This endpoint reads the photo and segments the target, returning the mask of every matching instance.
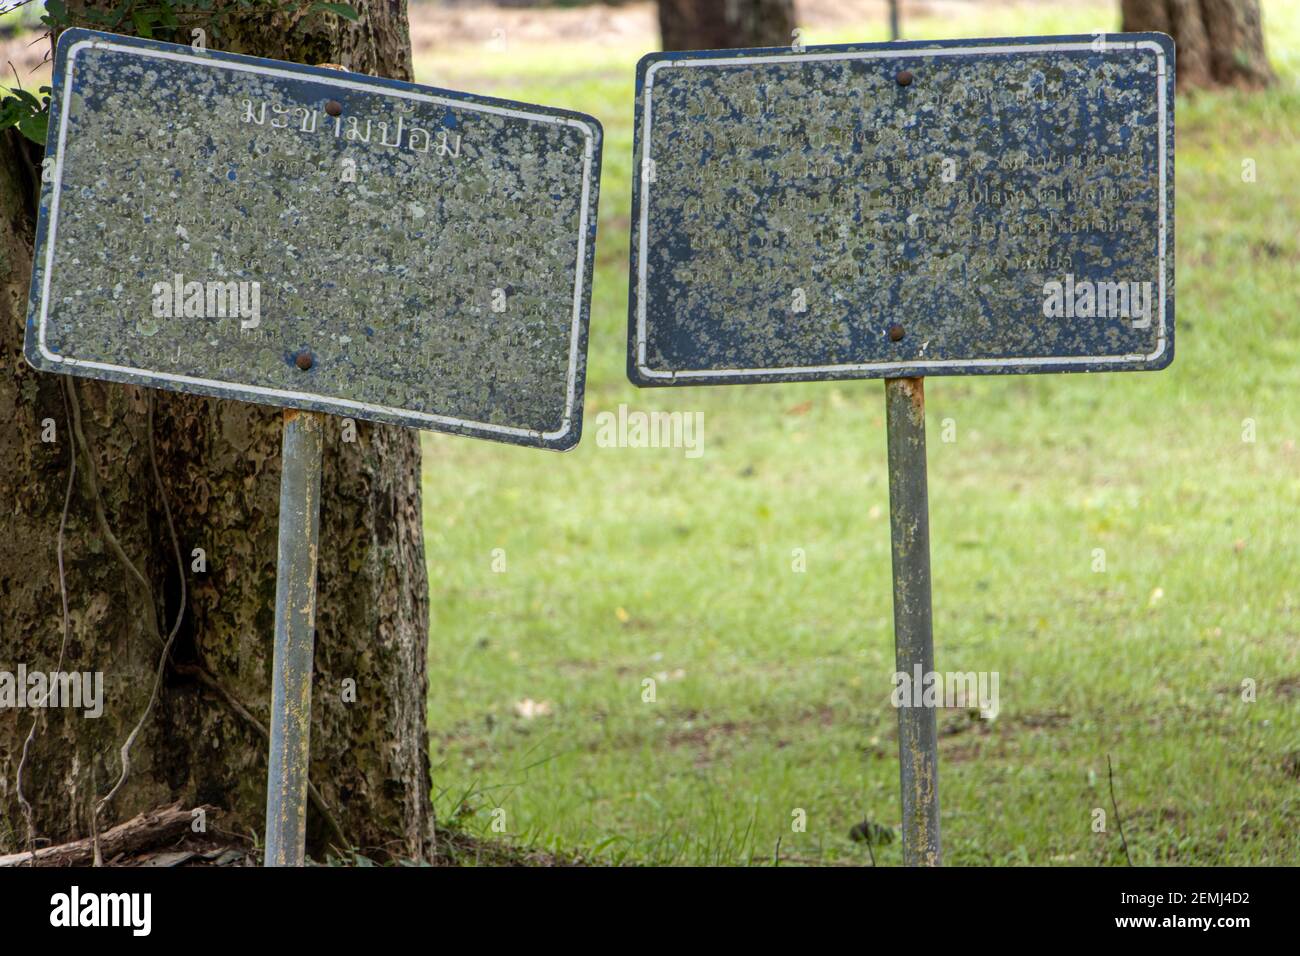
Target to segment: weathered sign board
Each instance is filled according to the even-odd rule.
[[[1161,33],[873,44],[794,49],[651,54],[638,67],[629,329],[629,377],[641,386],[966,374],[1159,369],[1172,362],[1174,345],[1173,246],[1173,42]]]
[[[602,136],[600,123],[586,115],[348,73],[71,29],[60,38],[26,342],[28,361],[44,370],[324,412],[562,450],[580,436]]]

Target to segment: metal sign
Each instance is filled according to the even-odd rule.
[[[71,29],[60,38],[25,351],[39,369],[562,449],[575,445],[580,435],[602,135],[598,121],[585,115],[324,69]]]
[[[628,375],[642,386],[967,374],[1159,369],[1173,359],[1173,42],[1161,33],[871,44],[794,49],[651,54],[638,65]]]

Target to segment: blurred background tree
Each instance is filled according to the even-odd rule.
[[[1169,34],[1175,39],[1177,60],[1177,84],[1180,90],[1218,86],[1261,88],[1272,85],[1276,80],[1266,55],[1259,0],[1121,0],[1123,30],[1127,32],[1157,31]]]
[[[795,22],[794,0],[658,0],[658,10],[663,49],[667,51],[786,46],[791,43]]]

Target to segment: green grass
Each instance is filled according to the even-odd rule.
[[[432,602],[429,713],[439,812],[487,835],[619,863],[768,863],[779,838],[783,862],[863,863],[868,855],[847,833],[860,819],[899,824],[895,713],[888,703],[893,656],[882,385],[872,382],[636,391],[624,379],[633,65],[643,51],[592,44],[559,50],[451,51],[418,63],[421,80],[592,112],[606,130],[584,443],[566,456],[436,435],[426,441],[424,504]],[[1178,358],[1167,372],[931,380],[927,386],[937,668],[1000,672],[1002,714],[989,723],[942,711],[940,778],[948,863],[1123,864],[1106,782],[1108,755],[1134,863],[1189,864],[1300,863],[1300,535],[1300,299],[1296,284],[1300,9],[1274,0],[1264,10],[1282,89],[1262,95],[1218,94],[1178,100]],[[595,414],[624,402],[636,408],[704,412],[705,453],[596,447]],[[1113,2],[912,23],[911,37],[1084,32],[1116,23]],[[551,713],[524,719],[514,708],[523,699],[549,702]],[[808,41],[881,38],[879,26]],[[874,851],[882,866],[901,862],[897,840]],[[1106,809],[1110,832],[1092,833],[1093,808]],[[1241,182],[1242,159],[1256,160],[1258,182]],[[643,679],[658,678],[656,702],[642,702]],[[1241,701],[1243,679],[1258,682],[1258,702]],[[805,549],[807,572],[791,572],[793,548]],[[793,810],[807,811],[807,832],[791,832]],[[495,548],[505,549],[507,571],[492,572]],[[505,809],[505,833],[491,829],[495,807]],[[1105,549],[1107,571],[1092,571],[1095,548]],[[1245,418],[1255,420],[1256,441],[1241,440]],[[955,424],[956,442],[940,440],[945,419]]]

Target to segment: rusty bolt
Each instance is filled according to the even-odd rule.
[[[901,86],[907,86],[911,84],[913,80],[913,74],[908,70],[904,69],[899,72],[896,77],[897,83]]]
[[[891,324],[888,330],[888,333],[890,340],[896,342],[901,340],[904,336],[904,328],[899,324]]]
[[[341,115],[342,111],[342,104],[335,100],[329,100],[325,106],[325,110],[329,116],[337,117]]]
[[[297,354],[295,361],[296,366],[303,371],[311,369],[313,365],[313,358],[310,352],[304,349]]]

